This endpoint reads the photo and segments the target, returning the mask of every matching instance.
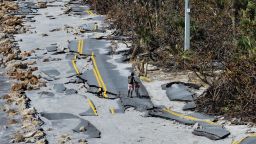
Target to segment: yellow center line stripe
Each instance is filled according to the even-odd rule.
[[[191,116],[187,116],[176,112],[170,110],[170,109],[165,108],[163,109],[166,113],[167,112],[176,116],[179,117],[189,120],[196,121],[204,122],[209,124],[216,125],[215,123],[209,120],[204,120],[196,118]]]
[[[98,76],[103,88],[104,92],[104,97],[106,97],[107,88],[106,87],[101,75],[98,69],[95,58],[93,56],[93,59],[94,67]]]
[[[79,69],[78,68],[76,64],[77,56],[77,55],[76,53],[72,61],[72,64],[78,76],[79,75],[80,75]],[[78,53],[80,51],[81,47],[81,42],[79,39],[77,47]]]
[[[100,88],[101,87],[102,87],[98,77],[96,72],[94,68],[93,69],[94,75],[96,78],[97,82]]]
[[[86,10],[85,12],[90,15],[96,15],[90,10]]]
[[[103,96],[106,98],[108,98],[107,93],[107,89],[105,84],[99,71],[97,65],[94,55],[93,51],[92,54],[92,56],[93,66],[96,72],[98,78],[100,82],[102,87],[103,87],[104,92]]]
[[[94,105],[90,99],[88,99],[88,102],[93,111],[96,116],[98,116],[97,110],[96,109]]]
[[[80,53],[78,54],[83,54],[84,41],[85,40],[81,40],[80,49]]]
[[[80,73],[77,67],[75,60],[72,60],[72,64],[78,76],[79,74],[80,76]],[[75,55],[75,57],[76,57],[76,56]]]
[[[255,137],[256,139],[256,133],[253,134],[249,136],[247,136],[243,138],[240,140],[232,142],[232,144],[239,144],[245,140],[246,138],[251,137]]]
[[[104,92],[103,96],[104,94],[104,97],[107,97],[106,93],[107,91],[106,85],[105,84],[99,71],[96,63],[96,61],[93,57],[94,64],[94,68],[96,71],[96,73],[99,78],[100,84],[101,82],[101,87],[103,87]]]

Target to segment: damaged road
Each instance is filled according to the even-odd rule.
[[[16,40],[22,51],[35,51],[24,61],[36,61],[32,64],[39,69],[32,73],[36,75],[44,82],[43,86],[38,89],[31,91],[27,91],[26,94],[44,122],[42,127],[45,131],[46,137],[49,143],[69,142],[72,143],[84,142],[93,143],[112,143],[116,144],[125,143],[143,143],[147,144],[180,143],[186,143],[213,144],[216,142],[209,139],[219,140],[226,137],[230,134],[224,127],[212,127],[215,120],[214,118],[193,113],[183,115],[183,113],[171,112],[167,109],[156,107],[152,101],[152,97],[144,85],[143,81],[140,81],[141,86],[138,95],[134,93],[132,97],[127,97],[128,76],[133,71],[132,64],[127,62],[127,58],[123,56],[123,52],[127,52],[129,49],[126,44],[122,43],[121,37],[114,40],[101,39],[109,36],[116,37],[111,35],[114,30],[107,29],[108,25],[105,21],[105,16],[98,15],[81,1],[66,0],[64,1],[54,1],[48,2],[44,8],[39,8],[33,13],[30,12],[25,16],[30,19],[25,22],[25,26],[31,31],[29,33],[16,35]],[[184,108],[189,110],[194,108],[193,102],[195,93],[179,83],[165,85],[167,95],[169,100],[190,102],[188,106]],[[111,47],[115,42],[117,48],[115,53],[111,55]],[[223,144],[231,142],[230,138],[218,141]],[[198,127],[195,129],[184,125],[194,125],[198,122]],[[198,137],[191,133],[210,138]],[[175,120],[183,124],[174,123]],[[162,119],[154,117],[161,117]]]

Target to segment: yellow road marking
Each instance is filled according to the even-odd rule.
[[[78,76],[79,74],[80,76],[80,73],[77,67],[75,60],[72,60],[72,64]],[[76,56],[75,55],[75,57],[76,57]]]
[[[77,55],[76,53],[72,61],[72,64],[78,76],[79,75],[80,75],[79,69],[78,68],[76,64],[77,56]],[[82,50],[83,43],[80,39],[78,42],[77,49],[79,54],[81,54]]]
[[[166,108],[164,108],[163,111],[167,112],[176,116],[179,117],[189,120],[196,121],[204,122],[209,124],[216,125],[215,123],[209,120],[204,120],[196,118],[191,116],[187,116],[180,113],[178,113]]]
[[[93,111],[96,116],[98,116],[98,114],[94,104],[93,103],[89,98],[88,101],[88,102]]]
[[[85,12],[90,15],[96,15],[90,10],[86,10]]]
[[[78,40],[77,50],[79,54],[82,54],[83,53],[84,41],[85,40]]]
[[[83,54],[84,41],[85,40],[81,40],[80,49],[80,54]]]
[[[96,72],[94,68],[93,67],[93,71],[96,78],[97,82],[100,88],[101,87],[102,87],[98,77]]]
[[[112,106],[110,109],[110,112],[113,114],[115,114],[115,110]]]
[[[256,139],[256,133],[253,134],[249,136],[247,136],[239,140],[232,142],[232,144],[239,144],[245,140],[246,138],[251,137],[255,137]]]
[[[105,84],[99,71],[98,68],[96,61],[94,57],[94,53],[92,51],[92,56],[93,66],[96,72],[98,78],[100,82],[102,87],[103,87],[104,92],[103,96],[106,98],[108,98],[107,93],[107,89]]]

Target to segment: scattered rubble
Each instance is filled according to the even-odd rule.
[[[38,7],[41,8],[47,8],[47,2],[43,1],[38,1],[37,4]]]
[[[9,142],[16,143],[24,142],[29,143],[47,143],[46,140],[43,140],[45,135],[43,131],[39,126],[43,123],[39,118],[35,109],[29,107],[29,100],[26,96],[25,91],[30,90],[36,89],[40,87],[40,81],[32,72],[37,70],[37,68],[31,66],[35,62],[24,62],[34,51],[25,51],[21,52],[15,43],[13,35],[26,32],[26,28],[23,27],[23,20],[24,16],[12,15],[14,13],[19,9],[18,5],[14,2],[9,1],[5,1],[0,3],[0,17],[1,21],[0,26],[0,53],[1,57],[0,61],[0,65],[6,69],[5,74],[11,79],[15,79],[15,82],[11,85],[11,90],[8,95],[3,96],[3,100],[6,102],[4,110],[8,114],[7,128],[16,125],[15,134],[10,138],[13,139]],[[21,125],[18,127],[16,126]]]

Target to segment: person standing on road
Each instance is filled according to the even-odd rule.
[[[134,85],[135,92],[137,97],[140,97],[139,88],[140,88],[140,84],[138,79],[136,79]]]
[[[134,88],[135,80],[133,71],[129,77],[128,75],[128,97],[132,97],[133,92]]]

